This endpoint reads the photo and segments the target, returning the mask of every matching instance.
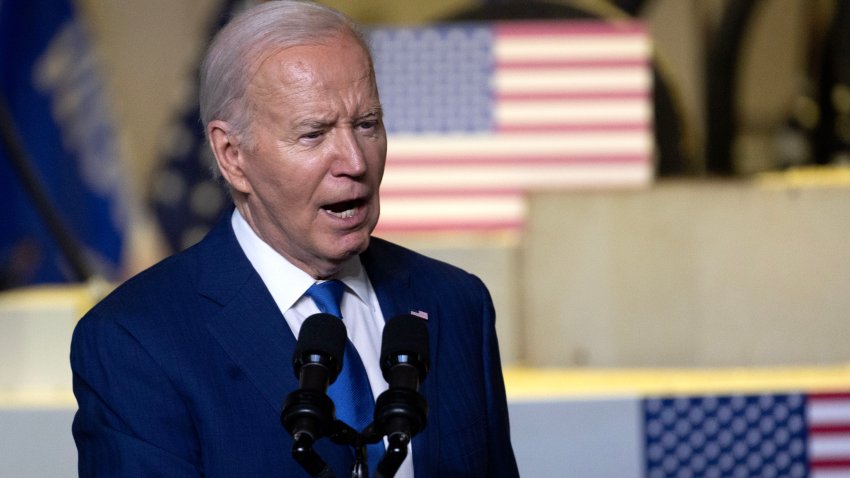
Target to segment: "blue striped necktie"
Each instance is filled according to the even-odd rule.
[[[328,389],[328,394],[335,404],[337,418],[359,431],[361,431],[372,422],[374,411],[374,400],[366,371],[360,357],[351,341],[347,340],[343,361],[343,367],[337,379]],[[307,290],[306,295],[312,299],[320,311],[341,318],[340,302],[346,286],[340,280],[330,280],[314,284]],[[368,463],[369,469],[373,474],[378,462],[384,453],[384,446],[382,441],[368,446]]]

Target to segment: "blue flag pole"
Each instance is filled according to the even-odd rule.
[[[14,169],[40,217],[48,229],[57,246],[62,252],[70,267],[73,281],[87,281],[94,276],[93,269],[86,259],[78,242],[65,224],[46,191],[32,164],[16,129],[4,98],[0,97],[0,137],[7,152],[10,165]]]
[[[108,280],[119,279],[127,214],[123,171],[121,165],[115,125],[109,111],[106,90],[97,59],[82,21],[70,0],[0,0],[0,96],[5,104],[5,148],[0,148],[0,225],[0,289],[40,284],[76,282],[96,276]]]

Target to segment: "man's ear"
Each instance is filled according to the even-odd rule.
[[[250,183],[247,179],[243,169],[244,151],[231,125],[223,120],[212,120],[207,127],[207,133],[212,151],[214,155],[218,168],[224,178],[234,190],[248,194],[251,188]]]

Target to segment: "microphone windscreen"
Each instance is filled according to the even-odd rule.
[[[382,364],[398,354],[417,356],[427,370],[430,364],[429,347],[429,339],[426,320],[410,314],[395,317],[386,323],[383,331],[381,352]]]
[[[347,336],[345,326],[339,318],[329,314],[319,313],[309,317],[302,323],[295,349],[295,357],[301,357],[305,354],[312,354],[316,353],[330,355],[338,364],[342,363]]]

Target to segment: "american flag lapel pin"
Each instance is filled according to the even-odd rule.
[[[428,313],[424,311],[420,310],[415,310],[410,312],[411,314],[417,317],[421,318],[425,320],[428,320]]]

